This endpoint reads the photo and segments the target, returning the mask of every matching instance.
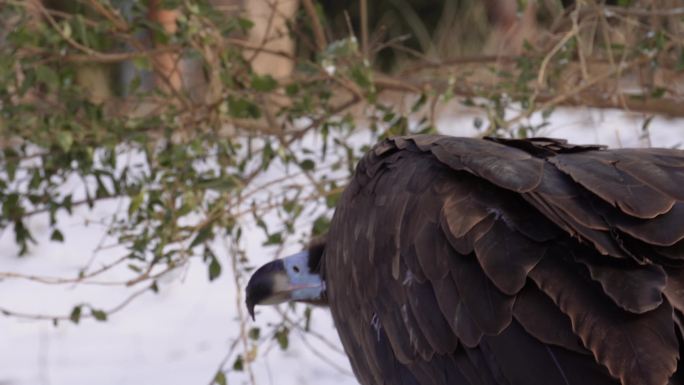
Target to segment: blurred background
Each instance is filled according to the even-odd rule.
[[[242,292],[251,271],[265,261],[299,251],[311,237],[325,233],[337,200],[360,157],[377,141],[396,135],[431,133],[476,137],[561,137],[577,143],[598,143],[618,147],[681,147],[684,142],[684,4],[679,0],[562,1],[558,0],[389,0],[385,1],[241,0],[184,1],[180,0],[0,0],[0,385],[67,384],[356,384],[326,309],[302,305],[258,308],[256,321],[248,320]]]

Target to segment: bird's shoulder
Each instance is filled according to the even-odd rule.
[[[675,327],[680,324],[684,301],[684,188],[684,151],[661,149],[609,150],[601,146],[579,146],[555,139],[516,140],[456,138],[444,136],[417,136],[388,139],[374,147],[361,161],[334,217],[326,253],[345,284],[346,295],[340,306],[359,312],[359,328],[375,319],[400,363],[430,362],[435,356],[453,351],[459,344],[471,349],[505,344],[510,338],[534,351],[547,358],[552,349],[588,356],[624,384],[664,384],[677,367],[678,343]],[[503,376],[524,375],[511,366]],[[548,378],[557,379],[568,374],[551,371]],[[582,361],[576,357],[563,364]]]

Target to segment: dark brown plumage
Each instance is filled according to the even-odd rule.
[[[554,139],[509,140],[495,139],[483,140],[435,136],[414,136],[386,140],[373,148],[361,161],[336,210],[327,239],[322,264],[328,300],[343,345],[361,384],[570,384],[683,385],[684,370],[679,368],[684,300],[684,151],[660,149],[608,150],[599,146],[578,146]]]

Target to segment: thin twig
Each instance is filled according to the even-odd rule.
[[[369,60],[369,40],[368,9],[368,0],[360,0],[360,12],[361,36],[361,44],[362,52],[364,60]]]
[[[33,320],[41,320],[58,321],[71,320],[71,315],[52,315],[38,314],[19,312],[0,307],[0,314],[12,317]],[[147,292],[150,291],[150,287],[146,287],[133,293],[124,300],[115,306],[104,312],[109,316],[122,310],[138,297]],[[82,313],[80,317],[81,319],[86,318],[94,318],[93,313]],[[82,304],[79,306],[95,308],[88,304]]]
[[[684,14],[684,7],[680,7],[665,9],[644,9],[628,7],[620,6],[602,6],[606,10],[604,11],[620,14],[638,16],[676,16]]]
[[[313,28],[314,36],[315,40],[318,51],[323,51],[327,46],[325,35],[318,13],[312,0],[302,0],[302,3],[310,19],[312,30]]]
[[[236,292],[236,308],[240,325],[239,328],[240,339],[242,343],[245,354],[250,350],[246,327],[248,321],[244,311],[244,306],[242,296],[242,287],[240,284],[240,276],[238,268],[238,263],[237,252],[230,247],[227,238],[224,237],[224,243],[225,249],[231,260],[231,264]],[[254,374],[251,365],[251,360],[245,359],[245,365],[251,384],[256,385]]]
[[[46,276],[31,275],[13,272],[0,272],[0,280],[5,279],[20,279],[51,285],[60,285],[65,284],[80,283],[92,285],[121,285],[121,282],[95,282],[89,281],[89,279],[100,275],[119,265],[128,259],[127,255],[117,259],[113,262],[105,265],[98,269],[74,278],[69,278]]]

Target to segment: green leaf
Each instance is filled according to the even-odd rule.
[[[73,143],[73,138],[72,134],[68,131],[60,131],[57,135],[57,142],[58,144],[64,152],[68,152],[70,149]]]
[[[252,88],[256,91],[263,92],[269,92],[274,90],[278,85],[277,81],[270,75],[266,75],[262,76],[256,74],[252,74],[251,83]]]
[[[230,190],[234,188],[238,185],[238,181],[234,177],[230,176],[222,176],[222,177],[203,179],[196,183],[196,187],[203,189],[210,189],[220,191],[225,191]]]
[[[417,101],[413,104],[411,108],[411,112],[413,113],[417,112],[420,108],[424,106],[427,100],[427,96],[424,92]]]
[[[66,196],[65,196],[61,204],[70,215],[72,212],[72,195],[70,194]]]
[[[282,234],[281,232],[277,232],[272,234],[268,235],[267,239],[264,243],[265,246],[270,245],[278,245],[282,243],[283,241]]]
[[[149,57],[147,56],[142,55],[138,56],[135,56],[132,60],[132,61],[134,65],[137,70],[144,71],[151,70],[152,68],[152,64]]]
[[[136,74],[131,80],[128,87],[128,91],[132,94],[139,90],[142,83],[142,80],[140,75]]]
[[[341,196],[341,192],[333,192],[335,193],[331,193],[326,196],[326,205],[328,208],[332,208],[336,207],[338,201]]]
[[[484,123],[482,118],[480,117],[475,117],[473,121],[473,124],[476,129],[479,130],[482,128],[483,124]]]
[[[64,38],[67,39],[71,37],[72,33],[72,29],[70,23],[66,21],[65,20],[62,24],[62,28],[61,28]]]
[[[81,304],[73,308],[71,312],[69,317],[72,322],[76,324],[78,324],[80,320],[82,312]]]
[[[248,337],[253,340],[258,340],[260,336],[260,328],[256,327],[254,327],[250,329],[248,333]]]
[[[299,166],[300,166],[302,170],[306,171],[310,171],[314,169],[316,165],[316,164],[313,160],[309,159],[306,159],[301,162],[300,162]]]
[[[647,117],[642,124],[641,128],[642,132],[648,135],[649,128],[655,116],[656,115],[651,115]]]
[[[35,243],[35,240],[30,232],[21,220],[15,220],[14,225],[15,238],[15,242],[20,246],[19,255],[25,255],[28,251],[28,242],[32,242]],[[21,213],[24,210],[20,208],[18,209]],[[14,209],[10,208],[10,211],[16,210]],[[3,206],[3,210],[6,208]]]
[[[300,90],[300,88],[298,84],[296,83],[291,83],[286,86],[285,89],[286,94],[291,97],[296,95]]]
[[[50,67],[46,65],[40,65],[35,68],[36,74],[36,79],[40,82],[44,84],[52,91],[56,90],[59,86],[59,75]]]
[[[29,189],[34,190],[38,188],[43,180],[40,171],[36,168],[32,173],[31,180],[30,178],[29,185]]]
[[[665,94],[667,90],[665,88],[661,87],[657,87],[653,89],[651,93],[651,97],[658,99],[658,98],[662,98]]]
[[[142,190],[132,198],[130,204],[129,203],[128,213],[129,217],[134,213],[138,211],[144,200],[144,195],[145,195],[143,190]]]
[[[220,276],[222,269],[221,265],[220,264],[216,258],[212,258],[210,263],[209,266],[209,280],[212,281]]]
[[[218,371],[215,376],[213,380],[213,383],[217,385],[227,385],[227,379],[225,375],[222,371]]]
[[[246,99],[237,99],[233,97],[229,97],[228,102],[228,111],[230,115],[236,118],[257,118],[261,117],[261,111],[259,107],[254,103]]]
[[[324,234],[328,231],[330,225],[330,221],[329,220],[326,216],[322,215],[315,219],[312,230],[312,236],[316,236]]]
[[[300,207],[299,206],[295,200],[285,200],[282,205],[284,211],[288,213],[292,213],[295,209],[296,208]]]
[[[244,32],[248,31],[254,27],[254,22],[248,19],[239,17],[238,16],[237,20],[240,27]]]
[[[96,309],[91,309],[91,312],[92,316],[98,321],[102,321],[100,322],[106,321],[108,317],[106,312]]]
[[[358,43],[355,37],[351,37],[338,40],[333,42],[328,45],[323,53],[327,57],[343,57],[352,55],[358,53],[359,48]]]
[[[196,236],[193,240],[190,245],[190,249],[201,244],[207,240],[213,237],[212,225],[211,224],[207,224],[199,230]]]
[[[64,242],[64,237],[60,230],[56,229],[54,229],[51,235],[50,239],[53,241],[60,242]]]
[[[372,90],[373,84],[371,77],[372,76],[368,68],[362,65],[358,65],[353,67],[352,67],[350,71],[350,75],[353,81],[362,88],[368,90]]]
[[[233,370],[238,371],[243,371],[244,369],[244,361],[242,355],[238,355],[235,360],[232,367],[233,367]]]
[[[186,7],[187,7],[188,11],[193,14],[199,14],[200,12],[200,8],[198,4],[189,3]]]
[[[8,175],[9,181],[13,181],[15,177],[16,173],[17,167],[19,163],[18,159],[19,155],[17,152],[10,148],[6,148],[4,151],[5,159],[5,168]]]
[[[312,312],[312,308],[309,306],[307,306],[304,312],[305,322],[305,324],[304,331],[308,332],[310,329],[311,318]]]
[[[276,332],[274,337],[277,341],[279,345],[282,350],[286,350],[288,348],[289,344],[289,330],[287,327],[283,327]]]

